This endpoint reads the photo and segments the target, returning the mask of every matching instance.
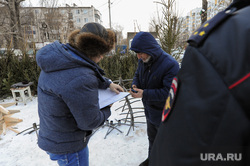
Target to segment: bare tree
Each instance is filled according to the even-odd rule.
[[[7,7],[4,6],[0,7],[0,16],[4,16],[5,17],[0,17],[0,36],[2,40],[0,40],[0,43],[1,47],[8,47],[4,45],[5,43],[4,44],[4,39],[8,42],[6,43],[10,43],[11,40],[9,39],[11,38],[10,35],[9,20],[9,15],[6,15],[6,14],[8,11]]]
[[[40,6],[44,7],[40,17],[39,19],[41,24],[40,29],[43,34],[42,36],[41,34],[42,42],[51,42],[54,40],[61,40],[60,31],[63,22],[65,22],[65,16],[64,18],[57,7],[58,5],[58,0],[39,0]]]
[[[20,3],[24,1],[25,0],[2,0],[1,2],[0,0],[0,4],[3,5],[4,10],[6,11],[5,15],[2,17],[7,16],[5,17],[9,19],[5,22],[9,24],[8,26],[5,25],[6,28],[7,26],[9,30],[7,33],[8,34],[11,36],[10,44],[10,46],[12,42],[14,48],[17,48],[21,47],[17,44],[20,43],[22,43],[22,41],[19,41],[23,39],[22,37],[21,30],[20,13]]]
[[[39,2],[42,8],[43,7],[56,7],[58,4],[58,0],[39,0]]]
[[[123,38],[123,34],[122,33],[124,29],[125,28],[118,24],[113,24],[113,28],[116,34],[117,44],[119,44],[117,45],[122,44]]]
[[[175,0],[161,0],[161,2],[155,2],[162,6],[162,12],[156,11],[158,12],[157,17],[157,18],[152,19],[151,24],[151,30],[153,26],[154,27],[161,42],[163,50],[171,54],[176,48],[182,47],[182,42],[179,42],[179,41],[181,34],[181,29],[182,19],[178,18],[177,13],[175,9]],[[174,57],[178,60],[180,58],[178,57]]]

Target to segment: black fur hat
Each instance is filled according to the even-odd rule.
[[[115,41],[116,39],[115,34],[113,31],[105,29],[101,24],[92,22],[94,23],[88,23],[83,26],[81,30],[76,30],[70,33],[69,38],[68,37],[69,44],[87,56],[91,58],[92,57],[96,57],[104,54],[109,52],[114,46]]]

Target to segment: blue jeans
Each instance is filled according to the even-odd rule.
[[[58,165],[61,166],[89,166],[89,153],[88,146],[85,147],[85,148],[75,153],[63,154],[55,154],[48,152],[47,152],[49,155],[51,160],[56,161],[57,161]]]

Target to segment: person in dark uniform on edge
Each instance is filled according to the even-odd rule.
[[[140,32],[135,35],[131,44],[131,50],[137,53],[138,60],[138,66],[137,70],[133,79],[132,85],[133,91],[131,91],[132,97],[137,98],[142,98],[143,103],[146,117],[147,125],[147,132],[149,143],[148,156],[152,146],[159,126],[161,122],[161,117],[162,111],[164,107],[165,101],[168,95],[172,80],[176,76],[179,69],[179,65],[177,61],[172,57],[164,51],[162,50],[160,46],[152,35],[148,32]],[[148,166],[148,158],[140,164],[140,166]]]
[[[176,78],[174,78],[169,95],[167,99],[162,118],[162,123],[159,128],[154,144],[151,151],[149,162],[149,166],[250,166],[250,5],[250,0],[234,0],[232,4],[225,10],[219,13],[213,18],[205,23],[192,35],[188,41],[189,44],[186,50],[181,68]]]

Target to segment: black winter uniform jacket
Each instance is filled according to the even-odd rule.
[[[230,7],[218,19],[218,16],[204,24],[202,28],[194,34],[200,35],[201,38],[191,37],[183,59],[182,67],[177,77],[179,83],[174,85],[175,98],[173,94],[167,101],[165,109],[163,113],[163,121],[160,127],[150,155],[149,161],[151,166],[250,166],[250,11],[249,0],[241,2],[244,3],[245,7],[235,12],[234,4]],[[239,9],[244,6],[236,5]],[[217,21],[216,25],[212,24]],[[204,35],[202,39],[202,31]],[[213,28],[208,26],[213,25]],[[210,34],[206,35],[207,31]]]

